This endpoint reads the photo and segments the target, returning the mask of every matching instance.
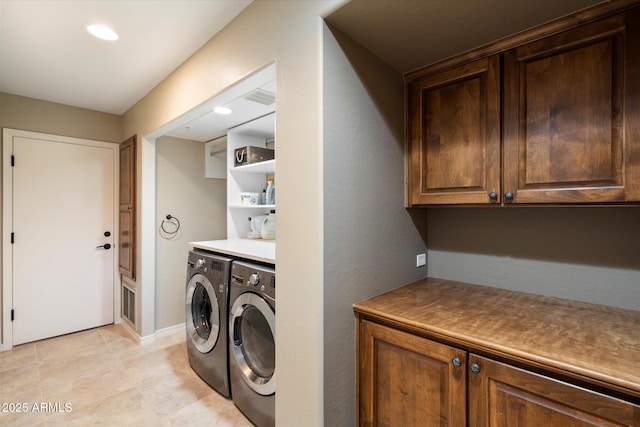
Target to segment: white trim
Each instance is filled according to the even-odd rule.
[[[179,332],[185,333],[186,323],[183,323],[175,325],[169,327],[163,328],[156,331],[156,337],[160,337],[169,336],[175,334]]]
[[[154,333],[143,337],[137,334],[131,327],[127,322],[122,322],[122,324],[130,335],[135,339],[138,344],[142,345],[146,345],[154,342],[158,338],[169,336],[180,333],[185,334],[185,330],[186,324],[182,323],[158,330]],[[186,334],[185,337],[186,340]]]
[[[2,261],[2,344],[1,351],[13,349],[13,336],[12,323],[10,317],[13,299],[13,253],[10,240],[10,231],[13,227],[13,176],[10,161],[13,151],[13,138],[17,137],[52,140],[57,142],[97,147],[113,150],[114,165],[113,174],[114,178],[113,205],[114,230],[113,285],[113,315],[114,323],[120,323],[120,276],[118,270],[118,246],[119,226],[118,222],[119,214],[118,198],[119,178],[119,145],[114,143],[77,138],[27,131],[4,128],[2,141],[3,147],[3,181],[2,185],[3,193],[2,198],[3,202],[2,223],[3,230],[2,245],[3,250]]]

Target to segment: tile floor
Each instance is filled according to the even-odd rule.
[[[248,426],[252,425],[237,409],[231,400],[225,399],[209,387],[190,368],[186,353],[185,334],[179,330],[145,345],[139,345],[122,325],[111,325],[63,336],[17,346],[0,354],[0,426],[6,426],[154,426]],[[27,411],[18,413],[15,404],[26,407]]]

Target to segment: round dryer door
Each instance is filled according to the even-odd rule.
[[[233,303],[231,310],[229,323],[233,358],[239,366],[243,378],[247,385],[257,393],[264,395],[270,395],[275,393],[275,313],[264,299],[256,294],[247,292],[239,295]]]
[[[186,321],[187,335],[200,353],[207,353],[211,351],[217,342],[220,328],[220,317],[218,300],[211,283],[206,277],[201,274],[195,274],[190,280],[187,286],[186,301]]]

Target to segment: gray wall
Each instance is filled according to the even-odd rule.
[[[155,300],[156,320],[156,330],[185,323],[185,291],[187,255],[190,248],[188,243],[194,241],[221,239],[226,238],[226,180],[204,178],[204,143],[171,137],[161,137],[156,140],[157,170],[157,189],[156,204],[158,237],[156,241],[156,296]],[[160,227],[167,214],[174,216],[180,221],[181,226],[178,232],[173,236],[161,233]],[[165,228],[169,231],[174,230],[173,225],[167,222]]]
[[[604,207],[544,208],[527,208],[430,209],[424,213],[428,216],[429,231],[428,246],[429,272],[431,276],[528,292],[636,310],[640,310],[640,207]]]
[[[351,304],[427,275],[426,267],[415,268],[416,254],[427,252],[422,235],[426,232],[426,216],[420,215],[421,221],[417,226],[404,206],[404,164],[403,149],[404,139],[403,80],[401,74],[387,66],[342,33],[325,27],[323,39],[323,106],[324,268],[324,426],[346,426],[355,424],[355,322]]]

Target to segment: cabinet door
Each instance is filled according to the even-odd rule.
[[[500,63],[497,54],[450,70],[423,77],[408,85],[408,142],[407,153],[408,205],[453,204],[483,204],[500,203]],[[496,199],[488,197],[491,192],[496,192]]]
[[[628,402],[523,370],[472,354],[469,358],[469,366],[477,365],[479,373],[469,373],[469,427],[497,427],[530,426],[560,427],[603,426],[640,426],[640,407]]]
[[[120,145],[120,163],[119,186],[119,271],[122,275],[135,281],[135,255],[136,247],[135,243],[136,223],[136,211],[135,207],[136,197],[136,136],[133,136]]]
[[[466,371],[464,367],[466,352],[410,334],[362,320],[359,325],[358,348],[358,425],[363,426],[465,426],[466,418]],[[457,356],[463,367],[455,367],[452,361]]]
[[[638,13],[634,12],[628,15],[622,14],[533,42],[504,53],[504,191],[513,193],[513,199],[505,197],[505,203],[590,203],[640,201],[640,99],[639,69],[640,51]]]

